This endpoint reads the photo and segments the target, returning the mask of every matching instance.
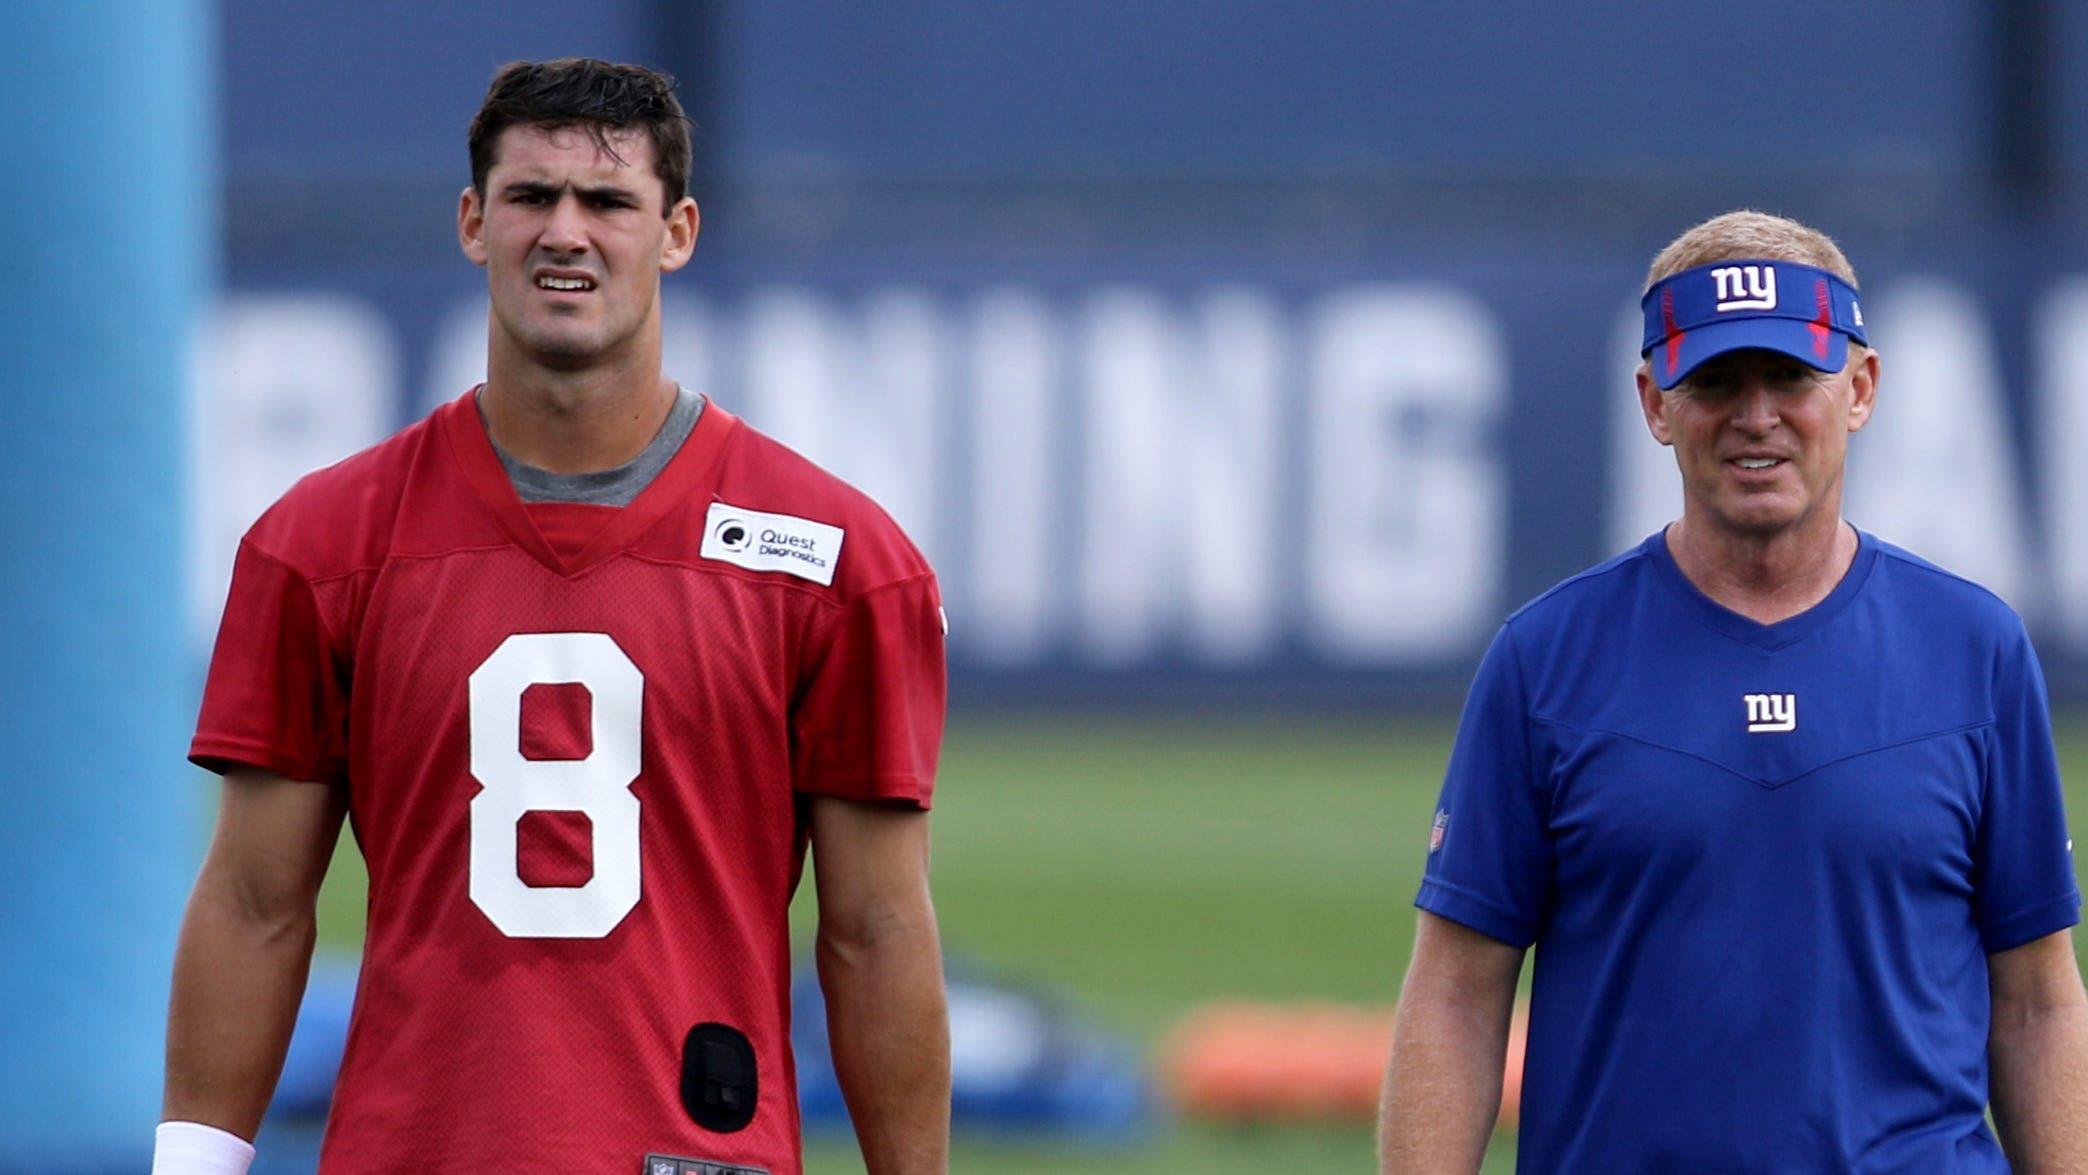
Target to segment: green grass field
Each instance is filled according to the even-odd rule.
[[[1110,1026],[1149,1042],[1198,1002],[1225,996],[1387,1002],[1394,998],[1411,944],[1414,892],[1450,731],[1448,722],[1213,717],[1207,720],[957,721],[950,731],[938,793],[933,884],[947,945],[1060,992]],[[1177,1122],[1140,1150],[1118,1152],[1069,1151],[959,1140],[952,1167],[966,1175],[1037,1175],[1074,1171],[1104,1175],[1245,1175],[1270,1171],[1371,1171],[1369,1127],[1278,1130]],[[350,848],[339,857],[322,901],[321,938],[333,948],[353,950],[359,936],[362,896],[359,862]],[[2088,722],[2061,724],[2072,811],[2088,811]],[[806,1153],[810,1175],[854,1175],[863,1169],[845,1140],[815,1140]],[[1488,1173],[1512,1169],[1512,1140],[1500,1140],[1489,1157]],[[807,933],[812,911],[800,901],[797,930]]]

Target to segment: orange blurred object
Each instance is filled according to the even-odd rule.
[[[1190,1116],[1238,1121],[1342,1121],[1374,1119],[1392,1037],[1394,1010],[1324,1003],[1286,1004],[1216,1002],[1197,1008],[1175,1025],[1160,1046],[1159,1072],[1178,1109]],[[1511,1022],[1498,1127],[1513,1128],[1518,1116],[1528,1009],[1518,1000]]]

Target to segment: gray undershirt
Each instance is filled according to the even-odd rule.
[[[494,443],[494,450],[522,501],[526,503],[560,502],[622,507],[629,504],[656,477],[691,434],[703,407],[702,396],[678,385],[676,401],[655,436],[639,454],[627,462],[609,470],[567,474],[552,472],[521,462]]]

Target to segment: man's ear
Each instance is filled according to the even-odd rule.
[[[684,266],[690,258],[700,229],[700,211],[693,198],[685,196],[666,213],[667,228],[661,261],[661,272],[673,272]]]
[[[1663,394],[1651,376],[1649,364],[1643,361],[1636,369],[1635,381],[1643,416],[1652,435],[1660,444],[1670,447],[1673,443],[1673,437],[1666,411],[1666,402]]]
[[[485,218],[483,201],[475,187],[467,185],[461,194],[458,216],[458,235],[462,251],[473,264],[483,268],[487,264],[488,252],[484,237]]]
[[[1865,346],[1861,357],[1853,364],[1852,381],[1852,396],[1848,428],[1853,433],[1864,427],[1874,411],[1881,370],[1881,364],[1877,351]]]

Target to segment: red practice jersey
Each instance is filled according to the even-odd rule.
[[[943,635],[936,583],[920,552],[870,499],[711,404],[658,477],[626,507],[524,503],[515,495],[469,393],[376,447],[305,478],[255,524],[241,544],[190,757],[214,771],[245,764],[343,789],[370,880],[363,968],[320,1165],[323,1172],[636,1172],[649,1153],[799,1173],[799,1125],[789,1035],[787,905],[804,863],[808,795],[929,805],[945,703]]]

